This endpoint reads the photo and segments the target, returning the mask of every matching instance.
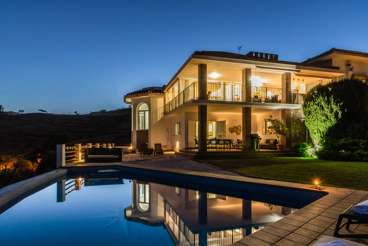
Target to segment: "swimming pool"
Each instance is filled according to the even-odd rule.
[[[269,203],[267,198],[256,201],[251,199],[239,189],[238,194],[234,196],[236,189],[229,187],[221,189],[209,183],[209,188],[202,184],[197,184],[189,179],[186,183],[176,177],[171,179],[160,179],[164,182],[153,182],[154,174],[147,178],[147,173],[134,173],[118,170],[95,170],[95,171],[66,177],[24,199],[0,215],[0,245],[143,245],[229,245],[294,211],[301,204],[292,204],[285,206],[284,199],[280,199],[281,206],[276,203]]]

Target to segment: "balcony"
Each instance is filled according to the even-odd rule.
[[[251,94],[252,102],[256,102],[275,103],[281,103],[282,99],[282,90],[281,88],[265,87],[258,87],[252,86],[251,89]]]

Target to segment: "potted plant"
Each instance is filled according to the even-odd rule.
[[[270,123],[270,125],[268,127],[268,128],[271,132],[271,133],[275,134],[278,140],[278,142],[276,145],[278,150],[284,150],[285,146],[282,142],[282,137],[290,135],[289,134],[289,130],[283,120],[275,119],[270,115],[271,116],[267,119]]]

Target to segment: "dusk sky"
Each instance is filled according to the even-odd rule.
[[[207,50],[224,51],[238,53],[237,47],[242,45],[241,54],[255,51],[278,54],[280,60],[299,62],[328,50],[333,47],[358,51],[368,52],[368,44],[367,17],[368,1],[313,0],[309,1],[282,0],[258,1],[235,0],[211,1],[192,0],[144,1],[137,0],[103,1],[86,0],[82,1],[34,1],[0,0],[0,104],[8,111],[16,111],[23,110],[27,113],[36,112],[40,109],[53,113],[87,113],[104,109],[109,110],[127,107],[123,100],[125,94],[149,86],[161,86],[167,83],[186,60],[194,51]]]

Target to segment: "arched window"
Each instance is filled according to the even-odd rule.
[[[145,103],[143,103],[139,106],[138,111],[138,130],[148,130],[149,126],[149,116],[148,105]]]
[[[143,212],[148,211],[149,207],[150,198],[149,193],[149,184],[145,184],[139,183],[138,185],[137,183],[138,189],[138,208]]]

